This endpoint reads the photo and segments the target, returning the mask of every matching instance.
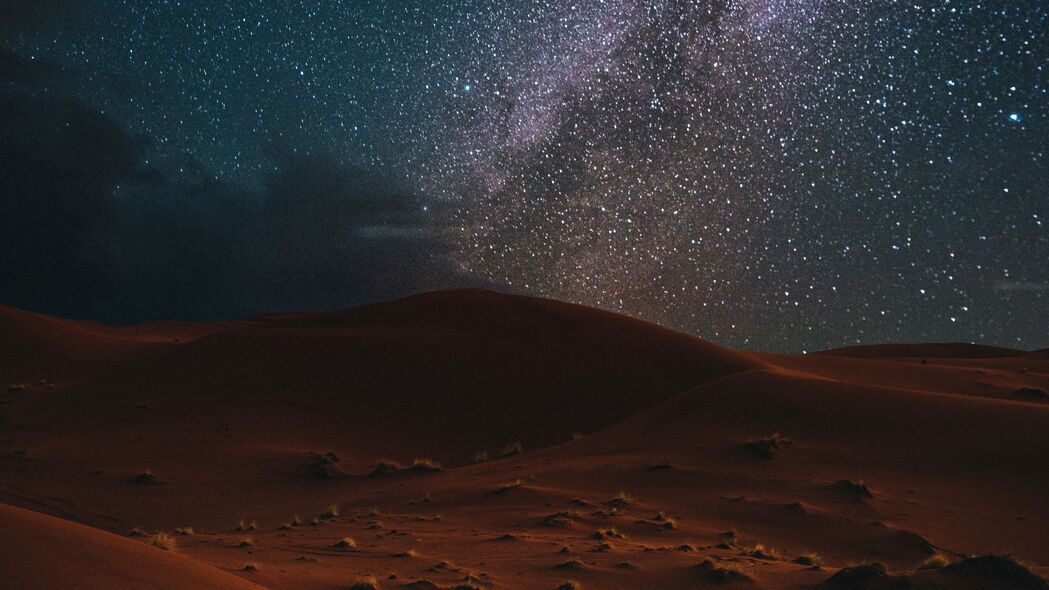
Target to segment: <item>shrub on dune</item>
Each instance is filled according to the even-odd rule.
[[[524,452],[523,445],[519,442],[514,442],[504,447],[500,453],[501,457],[506,457],[515,455],[520,454]]]
[[[440,463],[428,458],[416,458],[413,462],[411,469],[416,471],[427,472],[437,472],[442,470],[442,467]]]
[[[174,551],[177,547],[177,542],[175,537],[167,533],[159,532],[151,536],[149,544],[155,547],[168,551]]]
[[[794,562],[801,565],[809,566],[815,569],[821,568],[823,564],[822,558],[817,553],[809,553],[800,555],[794,559]]]
[[[380,590],[380,586],[377,580],[374,576],[366,576],[357,580],[354,584],[350,586],[349,590]]]
[[[251,530],[257,530],[258,526],[256,521],[252,519],[249,523],[243,518],[238,521],[235,531],[239,532]]]
[[[136,484],[143,485],[148,485],[155,484],[159,482],[158,478],[149,470],[145,470],[134,477],[132,481]]]
[[[946,556],[941,553],[936,553],[922,562],[918,567],[919,571],[924,570],[941,569],[951,564],[951,560]]]
[[[330,520],[335,518],[339,516],[339,510],[336,504],[332,503],[327,507],[325,511],[321,516],[322,519]]]
[[[370,475],[375,476],[383,476],[392,474],[400,470],[401,466],[397,463],[389,460],[381,459],[375,465]]]
[[[775,454],[782,449],[784,445],[792,444],[792,440],[781,436],[778,432],[771,435],[760,439],[748,441],[745,445],[746,449],[754,453],[765,460],[772,460]]]
[[[335,542],[334,546],[340,548],[355,548],[357,545],[356,541],[350,537],[344,537]]]
[[[495,491],[496,494],[505,494],[514,489],[522,487],[524,485],[524,481],[518,477],[517,479],[507,482],[498,485]]]

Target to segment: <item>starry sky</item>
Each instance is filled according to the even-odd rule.
[[[1049,7],[1043,0],[848,0],[310,0],[0,0],[0,300],[23,308],[117,323],[166,318],[213,320],[277,311],[343,307],[425,290],[469,285],[557,298],[637,316],[731,346],[789,352],[880,342],[971,341],[1029,349],[1049,346]]]

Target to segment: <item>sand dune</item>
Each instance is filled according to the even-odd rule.
[[[374,575],[384,588],[443,588],[465,583],[494,588],[552,589],[571,578],[586,588],[687,588],[724,583],[761,587],[1037,587],[1049,563],[1046,455],[1049,418],[1049,355],[954,344],[859,347],[802,356],[738,352],[634,319],[552,301],[469,290],[433,293],[346,311],[279,315],[220,325],[167,324],[114,328],[1,309],[0,349],[14,353],[0,363],[0,375],[20,386],[0,395],[0,502],[33,510],[2,507],[9,544],[33,535],[52,540],[19,551],[15,587],[70,587],[77,568],[106,588],[160,587],[182,569],[180,587],[233,587],[242,579],[276,589],[347,588],[361,575]],[[187,528],[175,555],[143,543],[154,532]],[[988,552],[1010,553],[1027,564],[964,558]],[[940,553],[953,565],[918,571],[919,564]],[[57,551],[61,537],[83,548],[74,558]],[[879,561],[886,569],[845,567]],[[136,527],[148,534],[126,537]]]

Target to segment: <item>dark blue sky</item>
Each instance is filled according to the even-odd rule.
[[[1049,169],[1045,157],[1049,103],[1049,24],[1044,2],[741,0],[582,0],[575,2],[128,1],[40,2],[0,0],[0,70],[5,136],[0,145],[0,301],[53,313],[123,322],[160,318],[215,319],[279,310],[337,307],[433,288],[476,285],[560,298],[639,316],[730,345],[777,350],[803,350],[882,341],[975,341],[1026,348],[1049,346]]]

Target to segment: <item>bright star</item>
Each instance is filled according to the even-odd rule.
[[[1017,113],[1013,113],[1009,115],[1009,120],[1015,123],[1017,123],[1021,121],[1021,116]]]

